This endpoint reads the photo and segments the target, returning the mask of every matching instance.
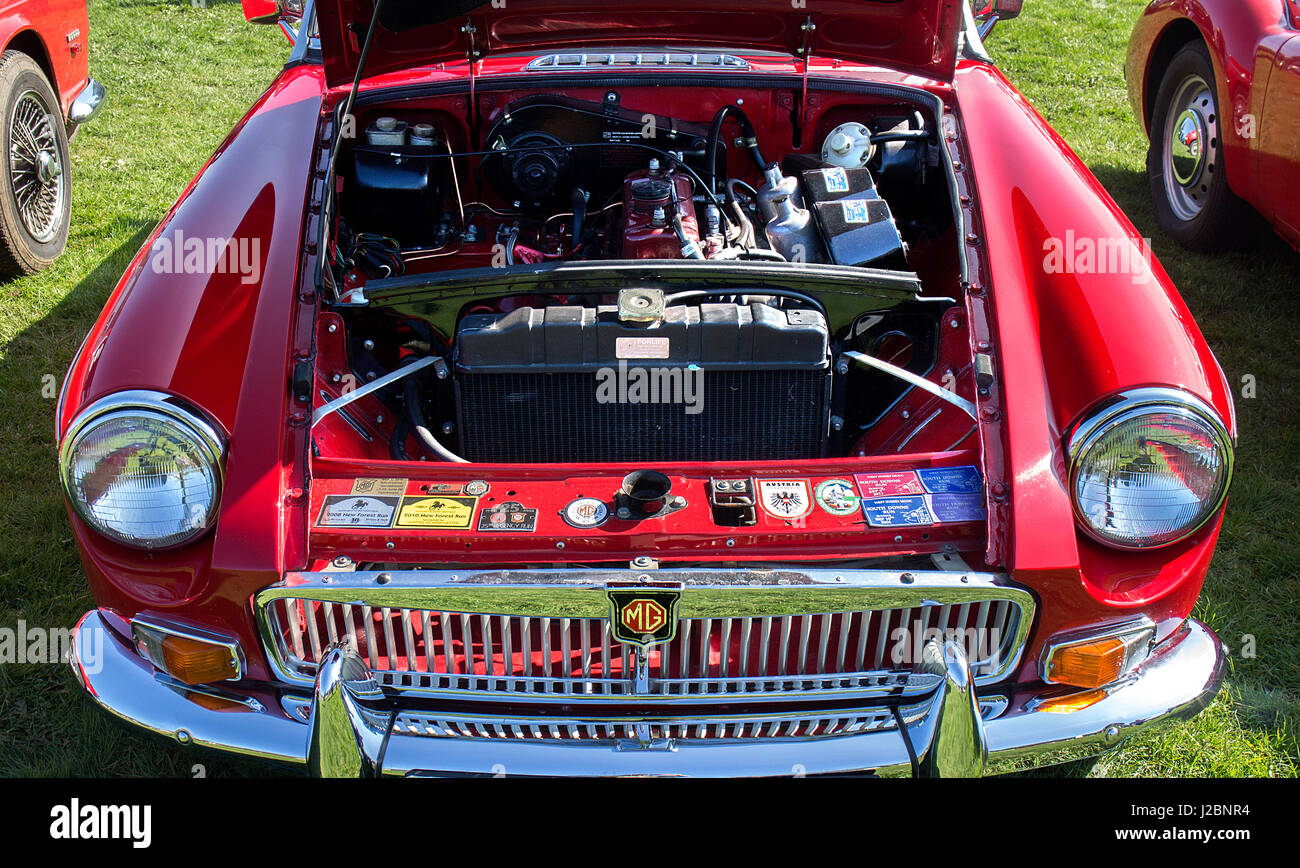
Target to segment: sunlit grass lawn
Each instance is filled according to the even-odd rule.
[[[1295,557],[1300,548],[1300,427],[1294,407],[1300,398],[1300,318],[1294,289],[1300,285],[1300,256],[1271,236],[1250,252],[1214,257],[1187,254],[1158,233],[1142,172],[1145,142],[1127,104],[1122,75],[1124,48],[1142,0],[1030,0],[1021,19],[1000,25],[988,46],[1002,67],[1083,158],[1154,245],[1157,255],[1178,284],[1233,384],[1253,376],[1258,397],[1237,400],[1241,439],[1228,519],[1198,612],[1225,639],[1234,655],[1228,687],[1205,713],[1160,735],[1135,739],[1102,761],[1093,773],[1115,776],[1295,775],[1297,766],[1296,724],[1300,719],[1300,584]],[[54,473],[53,402],[42,385],[59,378],[133,253],[193,174],[272,78],[288,52],[276,28],[247,26],[236,2],[193,7],[189,0],[92,0],[90,36],[92,70],[111,94],[101,116],[80,132],[73,146],[74,214],[67,254],[42,275],[0,286],[0,625],[70,626],[91,604],[71,541]],[[169,742],[130,731],[93,709],[61,665],[0,665],[0,775],[188,775],[201,762],[209,775],[276,772],[256,764],[184,751]],[[1242,657],[1247,635],[1254,637],[1255,657]]]

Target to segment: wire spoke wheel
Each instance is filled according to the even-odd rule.
[[[28,89],[15,102],[9,120],[9,143],[8,166],[10,184],[19,216],[29,235],[40,244],[50,241],[59,231],[66,206],[66,184],[54,119],[40,94]]]

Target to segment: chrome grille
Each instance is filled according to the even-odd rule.
[[[411,713],[398,713],[394,726],[394,732],[413,735],[451,738],[522,739],[582,741],[726,740],[829,737],[874,732],[895,728],[896,722],[888,707],[838,716],[800,716],[784,718],[747,717],[657,721],[596,721],[571,719],[462,717]],[[923,714],[924,706],[906,709],[905,719],[910,722]]]
[[[897,728],[897,718],[888,706],[834,713],[815,713],[784,716],[744,715],[693,716],[689,719],[662,718],[604,719],[581,719],[558,716],[491,716],[401,711],[394,717],[393,733],[423,737],[516,740],[599,742],[646,741],[794,739],[821,738],[879,732]],[[979,699],[980,715],[987,720],[998,717],[1007,707],[1007,700],[999,695]],[[908,726],[922,718],[929,707],[925,702],[899,707],[898,714]],[[303,722],[310,718],[310,700],[286,700],[286,711]]]
[[[269,638],[283,669],[297,680],[310,680],[325,648],[342,638],[361,655],[381,685],[400,690],[548,695],[632,696],[634,652],[611,639],[608,619],[520,616],[401,608],[283,597],[271,600],[263,611]],[[910,671],[921,646],[915,639],[937,632],[966,639],[976,680],[996,675],[1015,654],[1022,608],[1008,599],[990,599],[956,604],[934,604],[905,608],[779,616],[681,619],[675,640],[649,650],[647,683],[638,695],[708,696],[795,691],[865,690],[875,692],[907,692],[932,687],[935,678]]]

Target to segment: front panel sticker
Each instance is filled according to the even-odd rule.
[[[425,483],[420,485],[420,491],[430,494],[442,494],[457,495],[462,494],[464,487],[461,483],[449,483],[435,482],[433,483]]]
[[[982,521],[987,517],[983,494],[961,493],[953,494],[935,494],[930,496],[931,509],[938,522],[943,523]]]
[[[316,524],[320,527],[389,528],[392,524],[400,501],[398,497],[381,497],[346,494],[326,496]]]
[[[764,511],[775,517],[788,520],[801,518],[812,512],[812,499],[809,481],[801,479],[766,479],[758,481],[760,500]]]
[[[981,493],[982,483],[978,469],[972,466],[923,469],[917,471],[925,490],[931,493]]]
[[[864,500],[863,505],[864,514],[870,526],[877,527],[890,527],[921,526],[934,524],[934,520],[923,495],[916,495]]]
[[[404,497],[396,524],[397,528],[423,528],[466,529],[470,527],[478,498],[473,497],[436,495],[434,496]]]
[[[875,527],[898,527],[982,521],[987,518],[982,481],[978,468],[971,466],[922,469],[900,473],[874,474],[861,474],[854,476],[863,497],[862,509],[869,525]]]
[[[843,516],[857,514],[859,507],[859,499],[853,487],[853,483],[845,479],[828,479],[818,483],[813,494],[817,502],[825,511],[831,514]]]
[[[595,527],[603,523],[609,515],[608,507],[603,501],[589,497],[584,497],[573,501],[566,506],[562,513],[564,520],[571,526],[584,529]]]
[[[528,533],[534,532],[536,528],[537,510],[526,508],[518,502],[510,501],[485,509],[480,513],[477,529],[481,532],[505,532]]]
[[[921,494],[926,493],[914,470],[894,472],[884,472],[864,474],[856,474],[854,478],[862,497],[867,498]]]
[[[353,483],[351,493],[359,495],[371,495],[387,497],[400,497],[405,493],[408,480],[404,478],[356,478]]]

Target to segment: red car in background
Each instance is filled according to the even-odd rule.
[[[88,16],[86,0],[14,0],[0,3],[0,135],[0,154],[8,155],[0,170],[0,277],[34,273],[50,264],[62,253],[68,237],[71,204],[68,141],[77,126],[93,117],[105,95],[104,87],[88,75]]]
[[[972,8],[951,0],[753,0],[746,2],[559,0],[319,0],[304,7],[289,63],[221,145],[132,261],[72,364],[57,409],[61,485],[95,605],[77,625],[72,667],[89,696],[114,715],[177,742],[306,766],[319,775],[983,775],[1095,755],[1134,733],[1196,713],[1216,694],[1227,659],[1221,641],[1191,614],[1215,547],[1232,472],[1235,426],[1230,386],[1175,288],[1107,192],[986,56]],[[275,19],[275,5],[245,0],[250,17]],[[1014,16],[1020,2],[993,2],[987,18]]]
[[[1266,218],[1291,245],[1300,248],[1300,37],[1300,3],[1295,0],[1156,0],[1148,5],[1136,24],[1129,45],[1126,72],[1130,101],[1150,140],[1147,165],[1150,188],[1160,226],[1182,244],[1195,249],[1223,248],[1246,240],[1259,223],[1251,209]]]

